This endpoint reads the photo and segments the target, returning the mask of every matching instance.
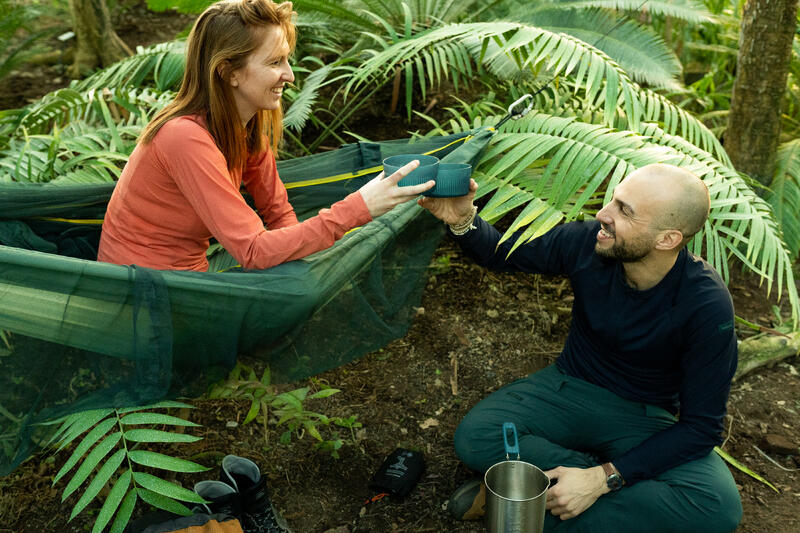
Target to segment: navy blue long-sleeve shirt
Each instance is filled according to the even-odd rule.
[[[625,281],[622,263],[601,257],[594,252],[599,222],[576,222],[558,226],[539,238],[519,247],[507,258],[513,238],[496,247],[501,235],[492,226],[476,216],[476,229],[455,238],[465,252],[482,265],[497,270],[566,275],[570,279],[574,295],[571,326],[564,348],[556,363],[566,374],[601,386],[628,400],[659,406],[679,416],[678,421],[612,461],[628,484],[651,478],[675,466],[708,454],[720,442],[730,384],[737,365],[737,343],[733,326],[733,305],[729,292],[719,275],[706,262],[682,249],[673,267],[655,287],[641,291],[631,288]]]

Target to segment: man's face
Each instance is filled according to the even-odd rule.
[[[627,262],[639,261],[648,255],[654,248],[658,231],[652,227],[652,215],[657,203],[651,182],[635,172],[615,188],[612,200],[598,212],[597,218],[601,223],[601,228],[596,237],[595,251],[600,256]]]

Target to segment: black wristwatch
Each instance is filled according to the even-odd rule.
[[[603,463],[602,467],[607,477],[606,482],[607,487],[612,491],[616,491],[622,488],[624,484],[624,480],[622,477],[610,463]]]

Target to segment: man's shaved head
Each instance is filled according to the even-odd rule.
[[[708,189],[704,182],[690,171],[669,164],[652,164],[636,170],[626,179],[640,181],[650,189],[654,203],[653,220],[653,226],[658,230],[677,229],[682,233],[685,242],[695,235],[703,226],[708,216],[710,205]]]

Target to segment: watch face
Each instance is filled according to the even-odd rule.
[[[613,473],[607,477],[607,485],[610,490],[614,491],[619,490],[622,486],[622,479],[620,475],[616,473]]]

